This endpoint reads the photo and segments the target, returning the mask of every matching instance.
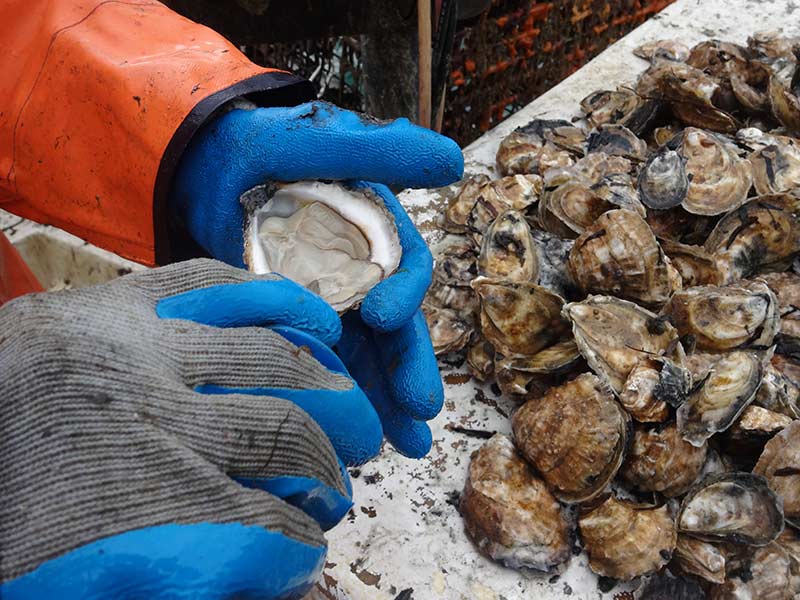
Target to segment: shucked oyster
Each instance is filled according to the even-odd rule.
[[[680,275],[671,265],[644,219],[636,213],[622,209],[605,212],[577,239],[570,254],[570,270],[577,284],[587,293],[608,293],[649,306],[659,306],[667,301],[674,290],[680,287]]]
[[[670,560],[676,545],[677,536],[673,521],[666,506],[656,507],[639,505],[619,500],[610,495],[602,504],[587,511],[579,517],[579,528],[589,559],[590,568],[597,574],[622,580],[628,580],[658,570]]]
[[[707,448],[706,444],[696,447],[683,440],[675,424],[648,428],[636,427],[633,442],[625,463],[620,471],[624,479],[638,489],[645,491],[658,491],[669,497],[680,496],[690,488],[700,474],[706,459]]]
[[[683,498],[676,522],[678,531],[709,541],[726,541],[759,546],[763,546],[774,540],[782,531],[784,518],[780,499],[768,486],[763,477],[747,473],[731,473],[706,478]]]
[[[771,489],[778,493],[783,500],[783,504],[786,520],[800,529],[800,421],[794,421],[767,442],[753,472],[765,477]]]
[[[777,298],[764,282],[754,281],[745,288],[736,286],[721,287],[713,286],[698,286],[676,292],[664,307],[663,312],[677,328],[681,336],[692,334],[699,349],[717,351],[748,347],[765,348],[771,345],[780,326]]]
[[[535,466],[557,498],[565,502],[582,502],[597,496],[615,475],[622,462],[628,436],[629,418],[596,376],[586,373],[562,385],[551,389],[541,398],[530,400],[515,413],[512,422],[515,443],[523,456]]]
[[[728,214],[720,220],[705,242],[705,249],[714,255],[718,268],[727,282],[745,278],[765,270],[781,270],[786,268],[800,251],[800,198],[787,194],[773,194],[755,198],[749,201],[739,209]]]
[[[379,198],[368,188],[349,188],[337,183],[299,182],[274,186],[258,186],[242,194],[241,203],[252,213],[246,237],[245,258],[249,269],[257,273],[279,273],[318,294],[339,312],[344,311],[360,301],[374,285],[393,273],[399,264],[402,252],[394,219]]]
[[[460,510],[463,516],[467,532],[481,552],[511,568],[525,567],[543,571],[547,571],[570,558],[570,536],[568,524],[562,514],[561,507],[542,481],[536,477],[516,452],[510,440],[497,433],[472,455],[468,478],[460,500]]]

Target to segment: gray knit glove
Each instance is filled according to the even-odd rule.
[[[318,298],[280,277],[257,277],[215,261],[198,260],[131,275],[88,289],[23,296],[0,309],[0,599],[282,598],[302,594],[317,577],[325,560],[323,528],[337,523],[350,506],[351,493],[346,474],[322,428],[297,404],[334,413],[340,398],[345,406],[370,405],[330,350],[307,332],[332,343],[338,334],[338,317]],[[292,325],[302,330],[278,328],[282,333],[254,325]],[[168,317],[183,316],[208,325]]]

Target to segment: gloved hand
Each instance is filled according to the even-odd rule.
[[[464,159],[458,146],[451,140],[401,119],[384,123],[319,101],[295,107],[230,111],[207,125],[190,144],[178,169],[173,192],[173,210],[195,240],[217,259],[242,267],[244,214],[238,199],[243,192],[266,181],[292,181],[312,179],[345,180],[365,180],[380,195],[395,218],[399,230],[403,254],[398,272],[375,286],[362,303],[360,313],[345,315],[343,337],[338,349],[346,365],[378,410],[387,439],[403,454],[418,458],[430,450],[431,436],[425,421],[439,413],[443,400],[443,388],[427,330],[419,308],[431,280],[432,256],[395,196],[382,184],[403,187],[434,187],[448,184],[462,177]]]
[[[380,425],[372,407],[329,348],[312,335],[332,344],[338,336],[339,316],[318,297],[277,276],[255,276],[212,260],[201,259],[128,276],[84,290],[22,296],[0,308],[0,575],[0,596],[3,600],[80,599],[281,598],[303,593],[320,574],[327,547],[321,530],[335,525],[351,506],[350,482],[327,437],[331,437],[341,455],[373,453],[381,440]]]

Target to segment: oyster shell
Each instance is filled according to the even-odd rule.
[[[658,152],[650,156],[639,174],[638,181],[638,189],[641,200],[647,207],[659,210],[663,210],[680,205],[686,198],[689,186],[689,181],[685,167],[685,159],[674,150],[664,147]]]
[[[614,476],[621,465],[628,436],[629,418],[595,375],[585,373],[562,385],[548,390],[543,397],[528,401],[513,416],[512,422],[515,444],[523,456],[536,468],[557,498],[565,502],[583,502],[597,496]]]
[[[635,56],[654,62],[658,60],[665,60],[679,62],[684,62],[688,59],[690,52],[689,47],[682,43],[671,39],[663,39],[645,43],[635,48],[633,52]]]
[[[476,201],[467,220],[467,224],[470,231],[483,234],[499,215],[510,209],[523,212],[537,201],[542,189],[542,179],[537,175],[513,175],[487,183],[478,190]]]
[[[490,181],[489,176],[482,174],[469,176],[465,179],[455,196],[449,201],[444,214],[443,224],[443,228],[447,231],[454,233],[465,233],[468,231],[467,224],[467,220],[476,202],[480,189]]]
[[[437,248],[435,253],[436,257],[433,273],[433,279],[446,285],[467,287],[477,274],[477,253],[475,245],[467,238],[451,236],[447,244]]]
[[[800,38],[796,37],[786,36],[777,32],[758,32],[748,37],[747,42],[748,48],[753,56],[763,61],[768,63],[778,59],[786,59],[795,60],[793,48],[800,43]]]
[[[681,276],[683,289],[696,286],[713,285],[718,285],[722,283],[722,277],[718,270],[714,258],[701,246],[689,245],[667,239],[660,239],[659,244]]]
[[[624,126],[631,130],[634,134],[639,135],[646,130],[659,111],[660,106],[658,102],[640,97],[635,91],[624,87],[619,87],[616,91],[604,90],[594,92],[582,100],[580,105],[589,123],[595,127],[606,124],[616,124]]]
[[[700,446],[714,433],[726,430],[752,401],[761,382],[763,369],[761,357],[752,352],[734,351],[724,355],[713,367],[707,377],[697,382],[687,401],[677,409],[677,422],[684,439],[696,446]]]
[[[800,145],[797,140],[783,136],[770,136],[774,140],[771,144],[756,150],[749,155],[748,159],[752,166],[754,187],[759,195],[774,193],[788,192],[800,187]]]
[[[777,339],[777,352],[800,357],[800,275],[789,272],[784,273],[768,273],[759,276],[759,280],[764,281],[776,295],[779,303],[780,321],[780,329]]]
[[[575,340],[580,351],[594,372],[610,385],[615,394],[620,395],[631,372],[638,363],[681,352],[677,331],[667,322],[633,303],[607,296],[593,296],[581,302],[567,304],[563,310],[564,316],[571,322]]]
[[[539,268],[539,284],[566,298],[573,296],[576,290],[576,286],[569,273],[568,264],[569,253],[573,244],[573,240],[564,240],[557,236],[539,229],[532,229],[532,235],[537,246],[540,263]]]
[[[675,423],[648,428],[636,427],[632,445],[620,473],[625,481],[642,491],[658,491],[669,497],[680,496],[689,489],[701,473],[707,454],[707,445],[696,447],[683,440]]]
[[[274,186],[261,185],[245,192],[239,200],[251,214],[246,234],[245,261],[250,269],[256,273],[277,272],[318,294],[340,313],[360,302],[374,285],[393,273],[399,265],[402,252],[394,219],[379,198],[367,187],[349,188],[337,183],[299,182]]]
[[[572,181],[586,182],[590,184],[596,183],[606,176],[620,173],[629,174],[632,169],[632,161],[620,156],[610,156],[602,152],[597,151],[586,155],[567,167],[553,168],[547,171],[543,176],[545,188],[550,189]]]
[[[783,528],[783,513],[780,498],[770,489],[763,477],[747,473],[730,473],[707,478],[697,485],[684,497],[677,515],[676,524],[678,532],[687,534],[709,541],[727,541],[758,546],[764,546],[777,538]]]
[[[730,455],[737,458],[743,463],[751,466],[761,453],[766,443],[776,434],[792,422],[791,417],[751,404],[741,414],[737,421],[726,431],[721,440],[724,450]]]
[[[739,158],[731,145],[715,135],[693,127],[687,127],[678,138],[668,145],[676,144],[678,153],[685,159],[685,170],[690,182],[682,205],[690,213],[701,215],[717,215],[734,210],[744,203],[752,183],[751,166],[747,159]]]
[[[539,221],[545,230],[564,238],[575,239],[602,214],[615,207],[601,197],[592,188],[588,181],[575,180],[545,191],[538,206],[538,215]]]
[[[800,533],[790,528],[786,528],[775,542],[786,552],[790,563],[790,570],[792,581],[792,590],[796,598],[800,591]]]
[[[464,518],[467,533],[483,554],[512,568],[526,567],[546,572],[569,559],[571,543],[569,528],[558,503],[541,480],[534,476],[527,464],[517,455],[511,440],[497,433],[472,455],[467,482],[460,499],[460,511]]]
[[[474,340],[470,342],[467,352],[466,360],[468,368],[473,377],[482,382],[488,380],[494,373],[494,364],[495,352],[493,346],[481,336],[476,336]]]
[[[790,379],[785,377],[774,365],[770,364],[766,366],[763,379],[753,403],[758,406],[787,416],[792,419],[800,419],[800,390]]]
[[[449,309],[436,307],[429,304],[423,304],[422,308],[428,327],[435,355],[458,351],[465,347],[473,330],[472,325],[460,317],[456,311]]]
[[[646,222],[641,216],[631,211],[619,209],[604,213],[577,239],[570,254],[569,267],[574,279],[581,289],[588,293],[608,293],[650,306],[658,306],[666,302],[674,290],[680,287],[680,275],[671,265]]]
[[[581,355],[574,340],[568,339],[558,342],[530,356],[504,357],[496,363],[496,368],[503,368],[535,375],[553,375],[565,373],[574,368],[581,361]]]
[[[700,578],[712,583],[724,584],[726,573],[726,559],[724,554],[717,545],[683,534],[679,533],[677,537],[677,543],[673,560],[674,564],[683,572]]]
[[[788,194],[775,194],[757,197],[749,201],[739,209],[728,214],[719,221],[705,242],[705,249],[714,255],[718,267],[726,282],[744,278],[765,270],[783,270],[800,251],[800,199]]]
[[[699,127],[718,132],[734,133],[741,124],[730,114],[732,94],[728,95],[727,90],[720,84],[718,79],[686,64],[673,64],[655,74],[654,78],[663,98],[669,103],[676,117],[688,126]]]
[[[501,174],[505,175],[531,173],[543,173],[549,168],[570,165],[573,161],[573,155],[546,139],[544,135],[547,130],[562,127],[572,127],[569,122],[561,120],[551,120],[535,119],[526,125],[519,128],[503,139],[499,146],[496,157],[497,167]]]
[[[538,278],[539,260],[537,250],[533,240],[529,226],[522,214],[514,210],[509,210],[499,215],[488,228],[483,237],[478,263],[478,273],[483,276],[517,282],[536,282]]]
[[[661,571],[646,578],[646,580],[633,596],[633,600],[707,600],[706,594],[702,588],[696,581],[673,576],[667,571]]]
[[[669,406],[679,407],[686,399],[691,387],[691,376],[687,370],[665,358],[661,357],[655,359],[644,359],[637,363],[628,376],[619,397],[619,401],[631,416],[639,422],[662,422],[668,419],[670,415]]]
[[[770,78],[768,90],[771,109],[774,116],[786,129],[793,133],[800,133],[800,99],[798,95],[800,88],[800,73],[797,68],[797,63],[793,61],[785,64],[783,68],[775,71]]]
[[[567,332],[567,327],[560,315],[564,302],[562,298],[544,288],[531,283],[503,282],[479,277],[473,281],[472,286],[479,297],[481,306],[480,319],[482,333],[493,346],[504,355],[532,355],[555,342]]]
[[[764,477],[769,485],[783,500],[783,506],[786,520],[800,529],[800,421],[795,420],[770,440],[766,444],[753,472]]]
[[[690,214],[680,206],[664,210],[648,210],[646,220],[651,229],[659,240],[666,239],[687,244],[703,244],[715,223],[712,218]]]
[[[644,161],[647,152],[646,143],[640,139],[627,127],[617,124],[604,124],[596,127],[589,135],[587,139],[587,153],[600,152],[610,156],[618,156],[637,161]]]
[[[656,507],[643,506],[625,502],[609,496],[602,504],[585,512],[578,520],[581,537],[589,557],[589,567],[596,573],[603,576],[626,581],[658,570],[669,561],[675,548],[677,536],[672,519],[666,506]]]
[[[763,349],[771,345],[779,328],[778,303],[774,293],[762,282],[755,281],[746,288],[732,285],[727,287],[709,286],[698,286],[676,292],[663,308],[662,314],[667,315],[682,336],[692,335],[699,349],[717,351],[751,347]]]
[[[757,548],[751,556],[747,555],[729,565],[729,576],[725,582],[712,588],[710,596],[711,600],[720,600],[744,598],[749,598],[761,600],[790,600],[794,597],[789,557],[786,551],[775,542],[761,548]]]

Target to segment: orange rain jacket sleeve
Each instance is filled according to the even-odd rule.
[[[260,105],[294,105],[313,96],[312,85],[298,77],[252,64],[237,48],[214,31],[183,18],[154,0],[1,0],[0,5],[0,163],[0,208],[39,222],[55,225],[127,258],[153,266],[191,254],[186,236],[168,223],[167,204],[174,168],[191,137],[216,109],[234,97],[244,96]]]
[[[39,282],[14,247],[1,231],[0,233],[0,306],[16,297],[27,293],[44,291]]]

